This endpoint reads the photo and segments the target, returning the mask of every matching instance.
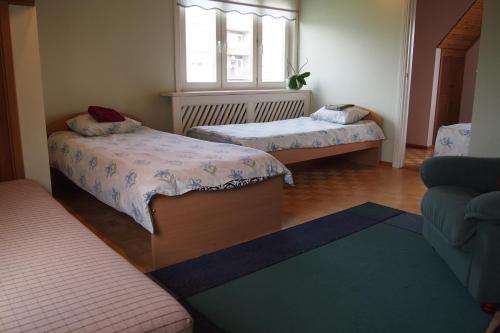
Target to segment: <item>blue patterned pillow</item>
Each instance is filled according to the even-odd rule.
[[[340,124],[351,124],[356,122],[360,120],[369,114],[368,110],[355,106],[341,111],[329,110],[324,107],[310,115],[312,119],[317,120],[325,121]]]
[[[124,121],[118,122],[98,123],[93,117],[88,114],[82,114],[66,121],[66,123],[70,129],[84,136],[90,137],[93,136],[102,136],[114,134],[125,133],[131,132],[135,130],[143,124],[135,120],[128,118]]]

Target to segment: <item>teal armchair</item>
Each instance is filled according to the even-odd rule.
[[[500,158],[444,157],[436,157],[425,161],[421,169],[421,178],[428,189],[422,201],[422,213],[424,221],[423,234],[426,239],[444,260],[462,283],[479,303],[495,303],[500,304]]]

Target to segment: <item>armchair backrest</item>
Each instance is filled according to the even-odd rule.
[[[435,157],[424,161],[421,170],[421,177],[424,183],[428,188],[432,187],[445,185],[466,187],[474,189],[480,192],[488,192],[500,190],[500,158],[455,157],[453,156],[446,156],[444,157]]]

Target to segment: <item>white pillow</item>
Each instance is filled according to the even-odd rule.
[[[87,114],[82,114],[66,121],[66,123],[70,129],[84,136],[90,137],[91,136],[103,136],[112,134],[127,133],[133,131],[142,125],[141,123],[135,120],[125,117],[126,120],[121,122],[112,122],[100,123],[95,120],[91,115]]]
[[[350,108],[340,111],[329,110],[324,107],[315,112],[311,114],[311,118],[315,120],[320,120],[334,123],[343,124],[351,124],[356,122],[360,120],[369,114],[368,110],[355,106]]]

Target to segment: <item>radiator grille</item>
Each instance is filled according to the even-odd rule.
[[[246,104],[242,103],[232,103],[230,104],[200,105],[186,105],[181,107],[182,115],[182,122],[183,126],[182,131],[185,135],[189,129],[196,126],[217,125],[235,124],[246,123],[247,115],[247,111]]]
[[[260,102],[256,104],[255,111],[255,122],[268,122],[278,120],[290,119],[295,118],[301,117],[304,113],[304,101],[300,100],[291,100],[287,101],[274,101]]]
[[[190,128],[198,126],[237,124],[256,122],[267,122],[301,117],[309,114],[310,100],[310,91],[270,90],[263,91],[250,91],[212,92],[186,92],[167,94],[172,100],[172,121],[174,133],[186,135]]]

